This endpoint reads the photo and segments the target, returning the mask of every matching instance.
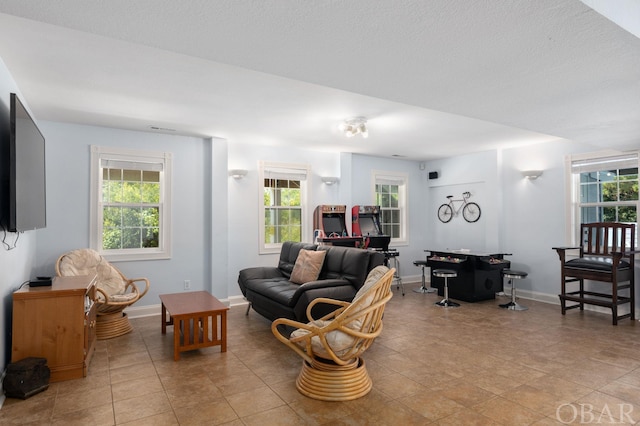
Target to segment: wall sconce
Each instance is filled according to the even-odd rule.
[[[244,169],[232,169],[228,171],[228,174],[229,176],[234,178],[235,179],[240,179],[247,175],[248,171]]]
[[[521,172],[523,177],[527,179],[532,180],[536,179],[542,175],[544,171],[540,170],[527,170]]]
[[[339,178],[337,177],[321,177],[323,183],[327,185],[332,185],[339,182]]]

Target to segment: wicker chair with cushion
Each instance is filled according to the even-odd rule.
[[[130,279],[124,276],[117,268],[112,265],[97,252],[91,249],[79,249],[66,253],[59,257],[56,263],[56,272],[58,276],[95,275],[97,280],[97,309],[96,334],[98,339],[107,339],[123,335],[132,331],[132,327],[124,310],[126,307],[130,306],[141,298],[148,292],[150,285],[148,278],[140,278]],[[144,283],[144,289],[140,289],[136,282]]]
[[[324,298],[315,299],[307,308],[309,322],[305,324],[285,318],[276,319],[272,324],[272,331],[276,338],[293,350],[304,359],[302,369],[296,381],[296,388],[303,394],[311,398],[328,401],[342,401],[355,399],[364,396],[371,390],[372,384],[361,355],[382,331],[382,318],[385,306],[392,296],[391,285],[395,270],[382,266],[377,266],[369,274],[365,283],[351,302],[347,302]],[[337,305],[339,309],[318,319],[311,318],[311,312],[315,303],[324,303]],[[278,326],[286,326],[296,328],[288,337],[281,332],[284,327]]]

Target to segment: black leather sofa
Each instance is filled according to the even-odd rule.
[[[278,267],[251,267],[240,271],[238,281],[241,291],[254,310],[271,321],[280,318],[287,318],[307,323],[306,309],[310,302],[319,297],[323,297],[350,302],[364,282],[369,271],[375,267],[384,263],[384,256],[381,252],[347,247],[315,245],[302,243],[286,242],[282,246]],[[300,284],[292,283],[289,279],[299,253],[302,248],[309,250],[327,250],[324,262],[317,280]],[[317,318],[336,309],[335,305],[316,304],[312,315]]]

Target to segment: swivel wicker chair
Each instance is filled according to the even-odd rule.
[[[145,295],[149,289],[150,285],[148,278],[140,278],[130,279],[126,277],[97,252],[91,249],[79,249],[66,253],[59,257],[56,263],[56,272],[58,276],[96,275],[97,283],[97,306],[96,335],[98,339],[107,339],[123,335],[132,331],[132,327],[124,309],[137,301]],[[145,288],[141,291],[135,282],[143,282]]]
[[[306,324],[283,318],[275,320],[272,324],[272,331],[275,337],[303,358],[302,370],[296,381],[298,391],[311,398],[328,401],[339,401],[352,400],[366,395],[373,387],[361,355],[382,331],[382,318],[386,302],[392,298],[391,285],[395,271],[384,266],[378,266],[371,271],[364,285],[358,292],[351,303],[325,298],[317,298],[307,307],[307,315],[310,322]],[[313,306],[318,303],[338,305],[338,309],[331,313],[315,320],[311,316]],[[284,336],[278,327],[282,325],[296,328],[289,337]]]

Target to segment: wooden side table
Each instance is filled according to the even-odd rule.
[[[162,334],[166,334],[167,325],[174,325],[174,361],[180,360],[180,352],[218,345],[221,345],[221,352],[226,352],[227,346],[227,312],[229,308],[222,303],[216,298],[206,291],[177,293],[159,295],[162,303]],[[167,311],[170,315],[167,321]]]

